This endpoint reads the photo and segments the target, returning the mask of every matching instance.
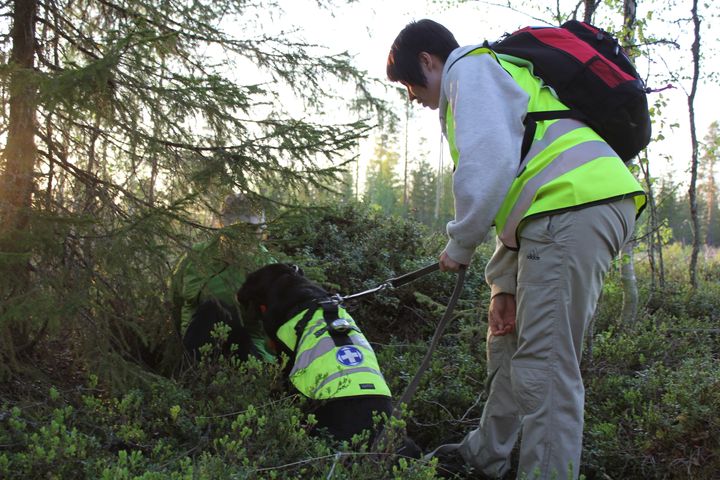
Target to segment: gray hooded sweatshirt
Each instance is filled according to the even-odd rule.
[[[441,126],[446,137],[446,116],[449,103],[455,126],[455,144],[459,153],[458,163],[453,175],[453,189],[455,205],[455,218],[446,225],[449,241],[445,250],[449,257],[462,264],[469,264],[475,249],[484,239],[517,173],[524,130],[523,120],[527,112],[529,96],[499,64],[490,54],[464,55],[480,45],[459,48],[453,51],[446,61],[441,80],[439,111]],[[514,293],[517,264],[516,253],[507,249],[498,241],[498,247],[486,271],[486,276],[494,295],[501,292]]]

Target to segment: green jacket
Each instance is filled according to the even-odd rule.
[[[171,288],[173,307],[173,319],[179,333],[183,335],[187,328],[196,309],[205,301],[214,299],[220,301],[234,309],[242,322],[244,318],[235,295],[245,280],[247,274],[267,264],[276,262],[268,251],[262,244],[256,242],[252,245],[241,244],[221,233],[216,239],[194,245],[191,251],[181,257],[173,274]],[[243,325],[250,332],[253,342],[265,359],[273,362],[275,357],[266,349],[264,329],[260,323],[249,324],[243,321]]]

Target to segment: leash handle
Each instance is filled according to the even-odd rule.
[[[398,277],[393,278],[386,281],[386,283],[390,284],[393,288],[396,288],[411,282],[423,276],[436,271],[439,270],[439,262],[435,263],[427,266],[417,270]]]

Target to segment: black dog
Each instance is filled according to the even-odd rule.
[[[349,316],[335,305],[321,303],[330,298],[328,292],[305,277],[297,266],[285,264],[270,264],[250,274],[237,294],[238,300],[250,314],[260,316],[267,334],[290,359],[287,372],[296,387],[301,383],[292,374],[298,375],[298,362],[302,363],[307,356],[321,350],[320,341],[335,348],[326,354],[324,365],[329,365],[331,375],[333,362],[355,365],[350,354],[356,355],[364,361],[361,350],[371,361],[357,364],[357,370],[374,370],[377,366],[371,347]],[[363,431],[373,429],[373,413],[390,416],[393,409],[390,394],[378,370],[377,381],[362,379],[354,393],[360,393],[312,401],[317,406],[314,412],[318,422],[317,427],[325,430],[337,440],[346,440]],[[411,440],[405,439],[405,445],[398,453],[419,458],[420,450]],[[312,348],[307,348],[307,342],[319,342]],[[297,387],[301,392],[310,398],[305,388]],[[340,318],[339,327],[333,320]],[[332,310],[335,315],[327,316]],[[289,328],[294,322],[296,328]]]

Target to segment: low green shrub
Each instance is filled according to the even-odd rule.
[[[302,397],[290,393],[280,365],[209,357],[196,366],[181,371],[159,368],[151,360],[160,353],[168,316],[159,297],[148,298],[147,291],[163,292],[163,287],[150,285],[165,273],[164,249],[152,242],[152,251],[136,254],[152,263],[154,273],[134,283],[132,274],[122,281],[118,292],[99,284],[92,303],[83,303],[75,293],[73,311],[83,311],[85,324],[96,321],[99,331],[85,336],[62,336],[52,327],[46,353],[31,358],[47,364],[52,376],[19,378],[0,389],[0,478],[197,479],[245,478],[249,479],[366,478],[427,479],[436,477],[436,464],[399,458],[391,453],[405,430],[426,452],[442,443],[457,441],[476,425],[482,412],[486,379],[485,338],[488,293],[482,270],[494,247],[490,244],[481,245],[467,274],[461,299],[414,397],[400,419],[391,419],[389,445],[372,454],[365,437],[341,445],[311,434],[314,422]],[[714,480],[720,470],[720,383],[718,326],[720,268],[715,260],[701,266],[699,290],[690,293],[685,280],[687,249],[672,247],[666,256],[666,284],[652,292],[645,261],[637,262],[641,310],[634,325],[621,322],[623,291],[616,264],[608,276],[596,317],[591,351],[585,351],[586,417],[582,474],[587,478]],[[446,239],[408,220],[387,217],[357,203],[295,212],[270,226],[270,245],[283,258],[301,265],[309,276],[333,292],[356,293],[436,261]],[[418,368],[455,285],[456,274],[434,273],[400,288],[368,296],[349,308],[375,348],[385,376],[397,400]],[[102,341],[86,355],[97,355],[90,363],[71,357],[108,329],[109,317],[120,314],[125,325],[142,316],[137,332],[159,332],[142,356],[123,351],[122,341],[109,350]],[[106,249],[116,260],[107,260],[106,280],[120,275],[122,247]],[[178,351],[157,361],[157,365],[180,365]],[[60,285],[59,277],[47,277],[47,284]],[[141,261],[133,267],[136,274],[145,268]],[[112,375],[123,376],[121,382],[112,382]],[[118,293],[125,298],[125,303],[116,303]],[[137,337],[126,346],[137,347]],[[58,289],[51,298],[62,298]],[[75,379],[88,378],[82,386]]]
[[[720,366],[713,336],[708,336],[704,320],[671,316],[659,310],[653,315],[645,315],[636,325],[609,329],[595,336],[592,364],[586,366],[586,417],[584,466],[590,477],[662,479],[712,479],[720,469],[720,423],[717,416],[720,400]]]
[[[401,460],[389,453],[370,454],[366,436],[348,444],[336,445],[325,437],[311,435],[314,419],[303,412],[304,400],[295,395],[274,393],[268,379],[280,378],[280,366],[251,361],[242,363],[221,358],[188,371],[178,380],[159,380],[155,388],[131,390],[117,397],[108,397],[102,390],[90,389],[78,398],[53,393],[44,405],[23,407],[3,405],[0,426],[0,477],[9,479],[44,478],[156,479],[285,478],[325,478],[332,469],[335,478],[386,478],[419,479],[433,478],[434,467],[413,461]],[[389,438],[397,440],[404,431],[404,422],[397,421]]]

